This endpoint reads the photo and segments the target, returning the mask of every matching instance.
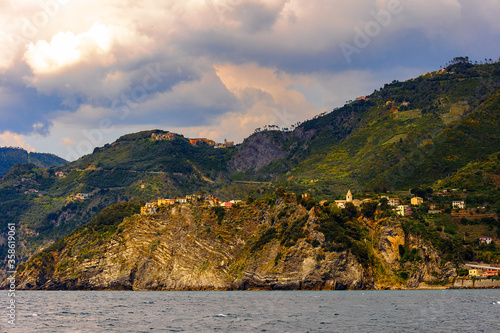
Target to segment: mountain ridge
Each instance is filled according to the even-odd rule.
[[[54,154],[44,153],[37,153],[33,152],[29,153],[25,149],[16,147],[0,147],[0,178],[4,176],[7,171],[16,164],[22,164],[30,162],[38,167],[43,168],[47,168],[53,166],[59,166],[69,162],[61,158]]]
[[[32,255],[92,220],[104,209],[114,203],[155,200],[159,197],[181,197],[191,193],[206,192],[225,200],[265,197],[281,186],[294,193],[308,193],[320,200],[336,200],[350,188],[356,193],[395,191],[421,187],[439,187],[439,182],[467,165],[499,151],[500,63],[481,65],[458,63],[446,69],[403,82],[394,81],[370,95],[298,125],[293,131],[266,130],[254,133],[237,146],[219,149],[202,142],[194,144],[180,134],[159,140],[154,136],[172,134],[168,131],[154,130],[124,135],[113,143],[95,149],[93,153],[68,164],[44,169],[31,165],[16,165],[7,172],[0,182],[0,209],[3,213],[2,227],[10,222],[19,225],[20,242],[19,247],[20,261],[25,262]],[[0,242],[0,255],[5,256],[7,249],[5,244]],[[83,200],[76,197],[77,193],[88,193],[89,197]],[[487,200],[495,210],[499,202]]]

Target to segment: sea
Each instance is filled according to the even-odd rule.
[[[225,332],[500,332],[500,290],[415,290],[411,291],[201,291],[197,292],[119,291],[16,291],[16,314],[15,327],[8,323],[7,313],[8,297],[6,291],[2,291],[4,301],[1,332]]]

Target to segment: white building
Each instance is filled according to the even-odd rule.
[[[388,205],[393,206],[399,206],[400,204],[400,199],[398,198],[388,198]]]
[[[479,240],[480,244],[491,244],[492,240],[492,238],[491,237],[487,237],[483,236],[484,237],[480,237]]]
[[[396,213],[401,216],[411,216],[411,207],[408,205],[400,205],[396,207]]]

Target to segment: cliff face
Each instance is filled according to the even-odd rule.
[[[177,290],[291,289],[363,289],[386,288],[376,280],[381,278],[372,266],[378,261],[387,268],[386,275],[392,275],[404,265],[399,262],[398,244],[404,244],[405,238],[400,228],[379,226],[380,233],[379,248],[372,248],[372,264],[363,263],[350,249],[340,248],[336,251],[326,248],[328,235],[317,230],[321,223],[317,207],[307,211],[302,205],[280,203],[271,208],[263,204],[233,208],[225,212],[224,217],[220,219],[220,211],[208,208],[181,206],[167,209],[154,216],[135,215],[127,218],[114,229],[103,234],[97,234],[89,227],[81,229],[68,237],[56,247],[34,257],[25,265],[19,268],[19,289],[64,289]],[[392,287],[418,287],[419,283],[435,276],[429,275],[438,265],[439,260],[430,246],[421,243],[424,252],[429,258],[421,268],[416,268],[408,281],[398,280]],[[295,230],[289,238],[284,237],[289,230]],[[419,240],[412,238],[411,243],[416,245]]]
[[[275,161],[286,157],[288,153],[284,146],[284,145],[289,135],[290,134],[276,131],[271,133],[263,132],[257,133],[246,139],[240,147],[237,153],[228,163],[230,169],[237,172],[242,172],[250,170],[258,170],[266,166]]]
[[[378,247],[375,252],[386,272],[390,270],[398,277],[407,276],[404,283],[394,283],[395,276],[389,276],[392,274],[384,274],[377,279],[376,286],[381,289],[393,288],[395,286],[409,288],[424,288],[447,281],[449,282],[457,275],[452,263],[443,261],[438,251],[432,245],[415,235],[411,234],[405,235],[401,224],[397,222],[392,223],[385,221],[384,226],[378,226],[379,235],[378,242]]]

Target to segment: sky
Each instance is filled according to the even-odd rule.
[[[221,143],[225,138],[238,143],[264,125],[275,125],[285,128],[343,105],[348,101],[370,93],[395,79],[404,80],[438,69],[456,56],[468,56],[473,60],[498,59],[500,55],[500,0],[313,0],[162,0],[86,0],[0,0],[0,146],[19,146],[31,151],[54,153],[70,161],[92,152],[94,148],[112,142],[124,134],[153,129],[162,129],[182,134],[187,137],[206,137]]]

